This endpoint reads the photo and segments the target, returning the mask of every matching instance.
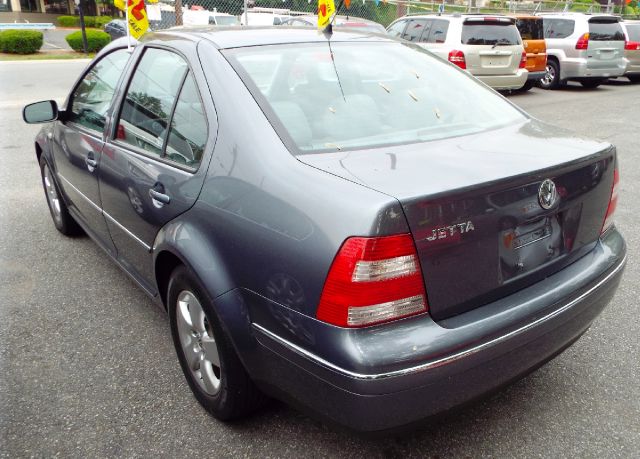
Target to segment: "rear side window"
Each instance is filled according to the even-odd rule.
[[[625,39],[624,33],[619,22],[611,22],[589,21],[589,39],[595,41],[624,41]]]
[[[575,25],[575,21],[566,19],[557,19],[543,18],[544,30],[544,38],[559,38],[559,39],[568,37],[573,34]]]
[[[403,32],[406,25],[406,21],[402,20],[395,23],[391,25],[387,31],[388,34],[395,38],[397,38],[401,36]]]
[[[533,19],[528,18],[526,19],[518,19],[516,22],[516,26],[518,29],[523,40],[540,40],[544,39],[544,31],[543,22],[541,18]]]
[[[420,42],[424,31],[428,34],[427,21],[425,20],[409,20],[407,27],[402,36],[402,38],[408,41],[416,42]]]
[[[166,150],[166,158],[177,163],[194,168],[200,163],[208,135],[207,124],[203,105],[200,99],[196,84],[190,71],[187,76],[177,101],[174,113],[171,121]]]
[[[449,21],[437,19],[433,20],[430,28],[428,37],[423,36],[423,41],[430,43],[443,43],[445,42],[449,25]]]
[[[208,136],[208,124],[195,80],[185,61],[179,55],[165,50],[149,48],[144,53],[134,73],[126,93],[116,131],[117,140],[133,146],[151,156],[161,158],[183,166],[195,169],[200,163]]]
[[[627,33],[628,33],[630,42],[631,41],[640,42],[640,24],[626,24]]]
[[[462,44],[471,45],[495,45],[499,46],[516,45],[521,43],[520,37],[518,31],[515,26],[511,24],[493,23],[489,23],[485,22],[472,22],[464,23],[462,29]]]
[[[117,139],[143,150],[155,156],[162,156],[163,143],[169,124],[171,112],[188,68],[186,62],[176,54],[163,50],[150,48],[146,50],[138,65],[128,88],[122,108],[117,130]]]

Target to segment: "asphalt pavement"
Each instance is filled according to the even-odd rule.
[[[65,238],[56,231],[49,216],[33,148],[33,138],[39,127],[24,125],[19,111],[26,102],[53,98],[61,101],[86,62],[39,62],[0,63],[0,342],[0,457],[140,457],[453,457],[640,457],[640,321],[638,317],[640,239],[637,230],[640,212],[640,86],[615,82],[590,91],[576,85],[550,93],[538,89],[509,96],[510,100],[542,120],[617,144],[622,182],[616,221],[629,245],[629,261],[623,281],[612,303],[574,346],[536,372],[486,400],[406,434],[372,439],[328,426],[278,402],[245,421],[225,425],[208,416],[191,395],[175,357],[166,316],[87,237]]]
[[[72,49],[68,44],[65,39],[66,36],[80,29],[71,29],[65,28],[63,29],[57,28],[50,30],[42,30],[43,34],[43,46],[40,50],[60,50],[71,51]]]

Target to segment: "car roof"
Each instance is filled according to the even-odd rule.
[[[164,39],[168,36],[174,36],[195,41],[208,40],[219,49],[246,47],[252,46],[303,43],[326,43],[327,39],[324,34],[319,34],[316,30],[308,27],[280,27],[266,26],[262,27],[240,26],[227,27],[223,29],[213,26],[189,27],[181,26],[143,35],[142,41],[145,42],[157,39]],[[399,41],[385,34],[338,29],[334,29],[331,39],[332,42],[366,41],[383,42],[395,42]]]
[[[621,21],[621,17],[617,15],[608,14],[604,13],[596,13],[592,14],[590,13],[568,12],[552,12],[548,13],[539,13],[539,16],[543,17],[566,18],[583,18],[587,19],[596,18],[615,18]]]
[[[512,15],[507,15],[500,13],[431,13],[427,14],[412,14],[404,16],[398,19],[428,18],[438,18],[449,19],[453,18],[457,19],[460,18],[464,19],[468,18],[487,17],[508,17],[506,18],[513,17]]]

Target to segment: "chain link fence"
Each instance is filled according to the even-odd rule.
[[[365,19],[377,22],[385,27],[398,18],[408,14],[431,14],[440,12],[453,13],[511,13],[570,12],[608,12],[633,17],[640,15],[638,0],[632,0],[631,6],[624,0],[612,0],[604,6],[592,0],[551,1],[468,0],[426,1],[400,0],[352,0],[348,9],[344,3],[339,11],[338,15]],[[235,24],[262,25],[278,25],[291,17],[317,15],[317,0],[247,0],[247,16],[245,16],[245,0],[178,0],[182,5],[182,20],[184,25],[220,24],[225,25]],[[165,29],[177,25],[175,0],[162,0],[150,16],[150,27],[155,30]],[[340,5],[340,0],[336,0],[336,7]]]

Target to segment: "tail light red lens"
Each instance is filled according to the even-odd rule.
[[[626,41],[625,44],[625,50],[632,50],[630,51],[636,50],[640,50],[640,42],[630,41]]]
[[[321,296],[317,312],[317,318],[322,321],[342,327],[360,327],[390,321],[428,311],[426,295],[418,257],[413,240],[410,234],[372,238],[352,237],[344,242],[330,268]]]
[[[453,50],[449,52],[448,58],[449,62],[450,62],[456,65],[462,69],[466,69],[466,63],[465,56],[463,52],[459,50]]]
[[[578,40],[576,44],[575,49],[582,50],[586,50],[588,47],[589,37],[589,33],[584,33]]]
[[[608,206],[607,211],[603,225],[601,230],[601,234],[607,231],[613,223],[613,219],[617,205],[618,201],[619,176],[619,172],[617,168],[614,171],[614,177],[610,199]]]
[[[519,67],[520,69],[524,69],[526,68],[527,58],[526,52],[523,51],[522,53],[520,62]]]

